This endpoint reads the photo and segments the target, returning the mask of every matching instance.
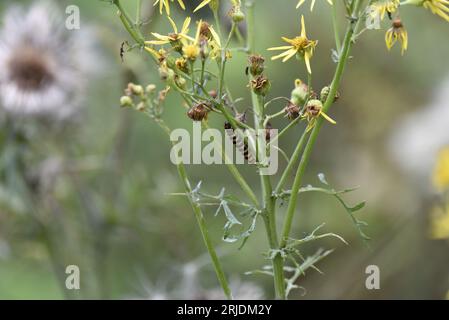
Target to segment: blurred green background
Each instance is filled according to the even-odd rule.
[[[122,298],[211,298],[217,285],[212,268],[207,259],[199,231],[186,198],[167,195],[183,191],[177,180],[176,169],[169,160],[169,144],[164,133],[143,115],[119,107],[119,99],[128,81],[159,84],[157,68],[144,53],[135,50],[125,55],[124,63],[120,61],[119,48],[124,40],[132,41],[121,26],[114,7],[106,1],[57,1],[63,12],[66,5],[75,4],[81,8],[81,29],[89,25],[96,38],[95,46],[102,66],[101,74],[90,81],[80,124],[57,131],[40,133],[30,147],[36,164],[55,154],[73,162],[87,163],[88,169],[58,176],[51,194],[42,194],[41,209],[46,218],[44,226],[37,226],[27,212],[19,213],[2,203],[0,209],[0,299]],[[317,184],[317,173],[324,172],[329,182],[338,189],[359,186],[358,190],[346,198],[351,203],[367,199],[367,206],[357,215],[370,225],[364,230],[372,239],[367,246],[363,243],[343,209],[333,198],[320,194],[307,194],[301,197],[293,233],[298,239],[325,221],[325,231],[338,233],[349,242],[348,246],[331,239],[314,243],[302,253],[311,255],[319,247],[336,249],[333,253],[317,265],[325,274],[310,271],[298,282],[308,292],[296,291],[291,299],[443,299],[449,288],[449,253],[447,241],[429,239],[429,212],[435,197],[429,183],[432,167],[428,168],[428,179],[405,170],[392,157],[388,146],[401,120],[431,103],[436,90],[449,74],[447,37],[449,24],[425,10],[406,6],[400,11],[409,33],[409,50],[401,57],[399,50],[386,51],[383,31],[367,31],[356,44],[341,87],[341,98],[330,113],[339,125],[325,125],[313,155],[304,184]],[[280,35],[291,37],[299,32],[300,13],[304,11],[309,36],[320,41],[312,62],[314,87],[320,88],[330,82],[334,68],[330,53],[334,45],[329,7],[325,1],[318,1],[312,15],[306,7],[294,11],[294,0],[270,1],[257,0],[257,51],[268,57],[265,48],[281,45]],[[206,218],[226,271],[236,283],[249,282],[260,287],[266,297],[273,297],[271,279],[263,276],[245,276],[244,272],[256,269],[267,263],[262,254],[268,249],[262,222],[241,251],[238,244],[228,244],[221,241],[224,218],[206,209]],[[305,77],[304,69],[292,60],[287,63],[267,61],[267,74],[272,81],[271,96],[289,96],[295,79]],[[203,181],[203,187],[215,195],[224,186],[229,193],[240,195],[239,189],[223,166],[188,166],[193,181]],[[245,98],[238,106],[246,109],[250,104],[244,70],[246,56],[236,53],[229,65],[227,77],[234,96]],[[178,97],[172,94],[167,102],[164,117],[172,127],[191,127]],[[81,290],[69,291],[64,288],[65,265],[79,265],[81,272]],[[381,290],[365,289],[365,267],[376,264],[381,269]],[[169,26],[165,18],[154,15],[144,30],[149,39],[151,30],[165,34]],[[301,131],[293,130],[280,145],[289,155]],[[7,0],[0,3],[0,13],[12,5],[22,4],[27,6],[32,2]],[[252,185],[257,185],[259,179],[249,170],[242,170]],[[211,124],[221,128],[223,120],[211,118]],[[129,10],[134,11],[135,1],[126,0]],[[178,10],[174,15],[180,21],[184,13]],[[148,5],[143,14],[148,16],[152,6]],[[345,29],[341,11],[341,32]],[[283,105],[279,104],[272,107],[278,111]],[[281,119],[274,126],[285,124]]]

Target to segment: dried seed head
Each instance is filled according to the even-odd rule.
[[[259,95],[264,96],[267,94],[271,87],[270,81],[264,75],[260,75],[255,78],[251,80],[250,85],[255,94]]]
[[[313,99],[313,100],[308,101],[304,111],[307,116],[311,118],[315,118],[319,116],[323,107],[322,101]]]
[[[199,104],[192,106],[187,113],[188,117],[194,121],[201,121],[205,119],[207,119],[208,113],[210,111],[210,107],[205,103],[199,103]]]
[[[249,66],[248,66],[250,74],[253,76],[257,76],[263,73],[264,69],[264,66],[265,58],[260,55],[250,55],[248,58]]]
[[[299,117],[300,113],[300,109],[298,106],[291,102],[290,101],[284,109],[285,112],[287,117],[291,120],[293,120]]]
[[[200,32],[200,37],[203,39],[207,40],[211,39],[212,35],[212,34],[210,31],[210,24],[204,21],[201,21]]]

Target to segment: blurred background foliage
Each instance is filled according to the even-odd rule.
[[[4,186],[0,193],[0,298],[108,298],[209,297],[203,293],[217,286],[212,268],[203,255],[205,251],[192,213],[185,198],[167,195],[182,190],[177,180],[176,170],[169,160],[169,144],[164,133],[145,117],[130,110],[120,109],[118,101],[128,81],[159,84],[157,69],[147,56],[138,50],[125,54],[124,62],[120,62],[119,49],[122,41],[130,39],[122,27],[114,9],[107,1],[67,0],[57,2],[62,9],[69,4],[79,5],[81,12],[81,28],[88,26],[95,32],[101,75],[89,84],[83,116],[79,123],[50,132],[40,126],[26,150],[35,165],[54,157],[64,159],[69,168],[54,178],[51,192],[36,192],[33,207],[44,219],[36,223],[20,199],[13,200]],[[348,246],[331,239],[310,245],[308,253],[312,254],[317,247],[336,248],[334,252],[318,265],[324,274],[309,271],[299,284],[308,291],[304,297],[299,290],[293,298],[311,299],[356,298],[393,299],[412,298],[416,299],[444,298],[449,287],[449,253],[447,240],[431,240],[429,234],[429,214],[436,194],[430,184],[431,166],[426,177],[402,169],[401,163],[392,158],[388,145],[402,118],[431,104],[435,92],[449,75],[447,37],[449,25],[426,11],[407,7],[401,10],[401,16],[409,31],[409,50],[402,58],[398,50],[386,51],[383,31],[367,31],[356,45],[344,77],[340,100],[330,112],[338,126],[326,125],[313,154],[305,184],[317,184],[317,173],[324,172],[329,182],[337,188],[361,186],[347,198],[351,203],[367,199],[367,206],[358,216],[370,224],[366,231],[372,238],[367,247],[361,240],[345,212],[333,198],[320,194],[307,194],[301,197],[294,229],[295,237],[300,238],[325,221],[325,230],[340,234],[349,242]],[[223,217],[214,217],[212,211],[206,211],[207,220],[227,273],[241,280],[259,284],[268,298],[272,296],[271,279],[243,274],[266,263],[262,255],[267,246],[261,222],[244,249],[221,242]],[[300,11],[294,11],[294,0],[269,1],[257,0],[257,50],[267,56],[265,49],[278,44],[280,35],[292,36],[299,31]],[[333,45],[330,11],[326,1],[318,1],[313,14],[303,7],[310,37],[320,40],[313,62],[314,88],[320,88],[330,82],[334,67],[331,57]],[[303,68],[293,61],[285,64],[267,61],[267,74],[272,82],[272,97],[289,95],[295,79],[306,77]],[[218,193],[224,185],[229,193],[240,195],[239,189],[223,166],[189,166],[193,182],[203,180],[203,187],[211,193]],[[230,63],[227,76],[234,97],[243,97],[242,109],[250,107],[245,72],[246,56],[236,53]],[[178,98],[169,95],[164,116],[172,127],[192,127]],[[64,290],[65,266],[71,264],[81,266],[81,291]],[[365,290],[365,268],[373,263],[381,269],[381,290]],[[169,26],[165,18],[154,15],[144,27],[144,34],[150,38],[150,31],[165,32]],[[293,130],[280,146],[290,154],[298,137]],[[0,3],[1,13],[9,6],[21,4],[28,6],[31,1],[6,1]],[[187,276],[193,272],[202,274],[193,284],[185,284]],[[213,126],[222,127],[222,119],[209,119]],[[191,285],[190,296],[183,294],[183,285]],[[258,177],[247,173],[248,180],[256,184]],[[127,0],[126,4],[133,12],[135,1]],[[152,9],[149,4],[142,14],[149,16]],[[180,21],[185,13],[177,12],[173,15]],[[7,144],[4,132],[2,142],[3,153]],[[278,128],[286,120],[280,120],[273,125]],[[272,107],[279,111],[283,104]],[[37,126],[31,121],[26,126]]]

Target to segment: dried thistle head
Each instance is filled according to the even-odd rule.
[[[250,81],[250,86],[254,93],[258,95],[265,96],[271,88],[271,84],[267,77],[263,75],[259,75]]]
[[[190,108],[187,113],[187,116],[194,121],[198,121],[207,120],[207,117],[210,110],[210,106],[206,103],[198,103]]]

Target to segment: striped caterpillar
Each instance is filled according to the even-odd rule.
[[[249,148],[248,143],[244,138],[237,134],[236,133],[232,126],[229,122],[225,122],[224,127],[226,133],[233,143],[236,148],[244,157],[246,161],[250,164],[256,164],[256,160],[253,155],[250,151]]]

